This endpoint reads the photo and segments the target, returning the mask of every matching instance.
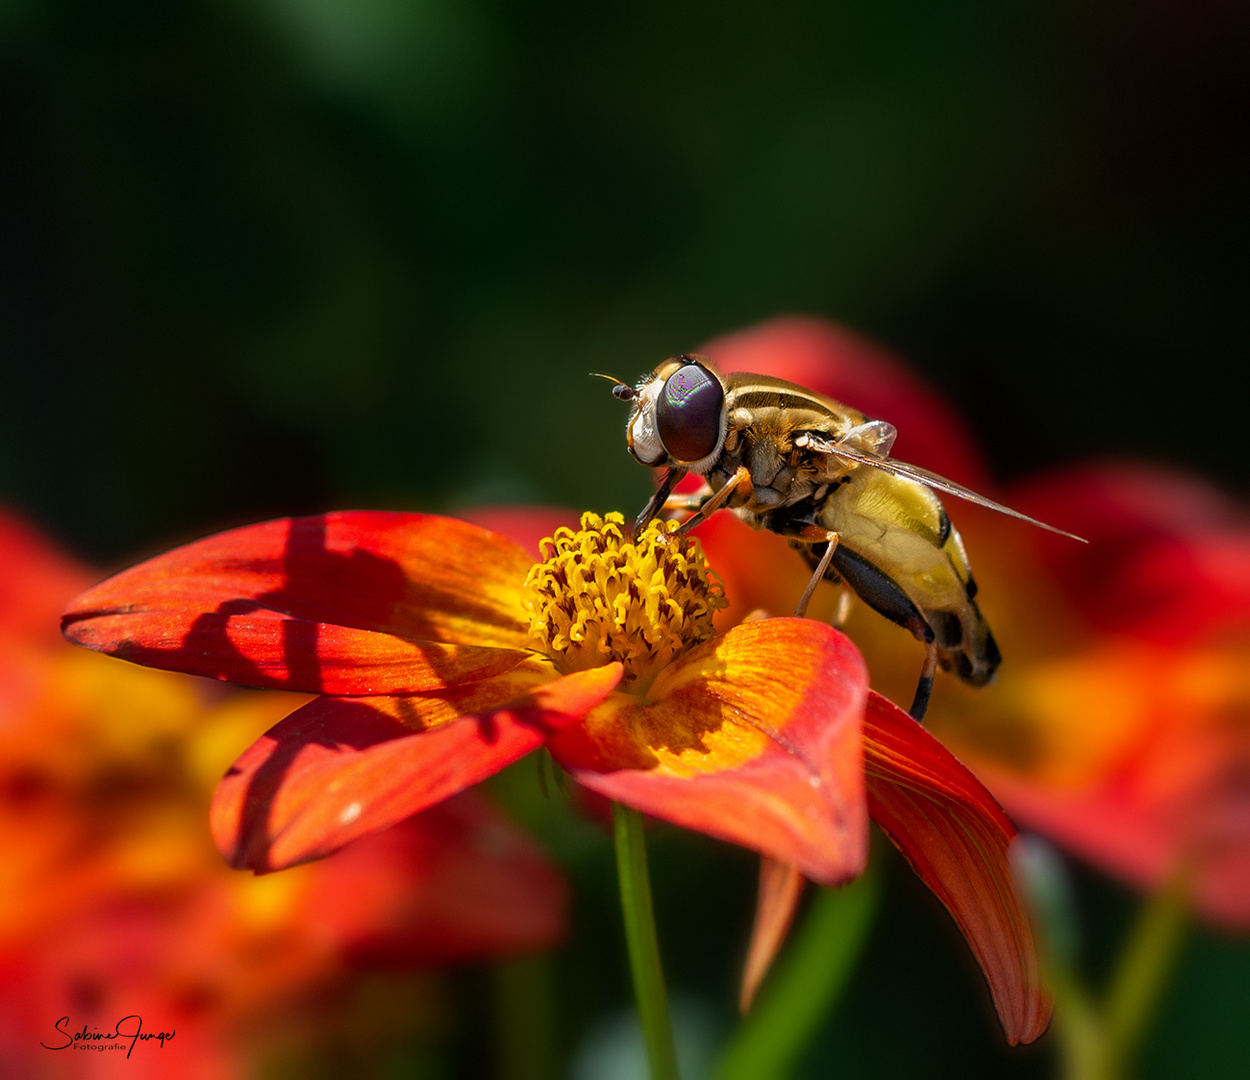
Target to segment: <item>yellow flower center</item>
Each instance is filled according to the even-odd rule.
[[[541,544],[542,561],[532,568],[526,580],[531,637],[563,674],[621,661],[626,671],[619,688],[643,693],[661,669],[686,650],[713,636],[712,613],[726,605],[720,581],[712,574],[698,540],[677,533],[678,523],[653,520],[635,542],[624,529],[623,515],[585,513],[578,532],[563,526]]]

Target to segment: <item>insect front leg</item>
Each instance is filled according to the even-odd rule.
[[[746,466],[740,466],[721,489],[703,500],[694,514],[680,526],[679,531],[684,535],[707,518],[724,504],[733,493],[739,492],[746,498],[750,498],[753,488],[750,473]]]
[[[662,482],[636,519],[633,531],[635,541],[646,526],[657,514],[659,510],[667,501],[676,485],[686,474],[688,470],[682,467],[671,467],[667,471]]]
[[[667,515],[679,513],[696,513],[712,495],[710,489],[705,485],[697,491],[686,493],[675,493],[668,498],[661,509]]]

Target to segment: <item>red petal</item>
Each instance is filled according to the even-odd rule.
[[[1085,536],[1089,545],[1075,544],[1044,533],[1030,536],[1045,575],[1058,584],[1092,626],[1101,630],[1125,631],[1163,643],[1177,643],[1215,632],[1245,630],[1250,609],[1250,521],[1243,508],[1195,476],[1153,465],[1103,463],[1050,472],[1008,495],[1012,505]]]
[[[870,417],[888,421],[898,428],[897,456],[980,490],[984,486],[985,472],[971,435],[948,403],[900,360],[879,344],[825,319],[792,316],[771,320],[713,340],[701,349],[713,358],[721,372],[745,371],[782,378],[838,400]]]
[[[463,708],[459,719],[448,720],[449,699],[441,697],[320,698],[287,717],[242,755],[218,787],[210,820],[218,846],[233,865],[264,872],[325,856],[358,836],[387,827],[476,783],[542,744],[554,728],[577,721],[616,686],[622,670],[617,664],[553,680],[517,696],[517,686],[504,679],[499,703],[474,708],[490,687],[463,696],[449,695],[451,705]]]
[[[987,790],[932,736],[900,709],[873,691],[865,715],[865,750],[870,814],[954,917],[986,975],[1002,1025],[1010,1043],[1031,1042],[1043,1033],[1049,1022],[1053,1002],[1040,985],[1036,948],[1030,924],[1013,888],[1006,853],[1016,831]]]
[[[252,687],[345,695],[371,695],[436,690],[501,674],[532,655],[522,650],[409,640],[390,634],[292,618],[262,609],[231,614],[221,613],[142,612],[79,619],[67,625],[64,633],[70,641],[138,664],[224,680]]]
[[[1185,730],[1146,730],[1142,737],[1158,743],[1142,745],[1134,757],[1080,787],[1049,784],[987,768],[984,777],[1017,819],[1089,861],[1147,891],[1161,891],[1182,872],[1190,874],[1193,905],[1198,914],[1236,933],[1250,930],[1250,744],[1250,732]]]
[[[528,645],[520,592],[532,560],[506,539],[454,519],[412,514],[357,512],[269,522],[219,534],[166,553],[118,575],[77,598],[63,619],[70,640],[140,663],[266,687],[355,694],[423,690],[490,676],[517,663]]]
[[[30,525],[15,515],[0,509],[0,564],[6,572],[0,573],[0,637],[9,635],[33,642],[55,639],[56,619],[65,602],[83,588],[91,579],[91,574],[73,561]]]
[[[778,861],[765,857],[761,861],[757,908],[740,993],[739,1008],[744,1015],[750,1008],[760,984],[770,968],[785,939],[794,917],[806,881],[796,869]]]
[[[90,581],[92,574],[69,559],[46,538],[20,518],[0,508],[0,740],[7,744],[0,748],[0,759],[13,749],[8,739],[31,736],[48,740],[46,724],[18,725],[15,720],[46,708],[44,702],[57,677],[55,669],[67,651],[56,632],[58,614],[66,602]]]
[[[862,658],[846,638],[828,626],[804,619],[773,619],[742,625],[684,655],[660,674],[644,701],[627,694],[614,694],[578,725],[561,730],[549,745],[554,756],[584,786],[654,816],[740,844],[796,866],[806,877],[833,885],[860,874],[867,855],[860,716],[867,686]]]

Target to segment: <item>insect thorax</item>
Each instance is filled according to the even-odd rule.
[[[796,444],[796,437],[808,431],[835,438],[848,424],[826,413],[809,408],[797,409],[783,404],[752,407],[734,407],[729,411],[728,428],[721,456],[707,473],[707,480],[713,491],[719,490],[743,465],[749,471],[752,488],[748,494],[734,493],[727,505],[762,514],[819,497],[826,486],[848,472],[845,464]]]

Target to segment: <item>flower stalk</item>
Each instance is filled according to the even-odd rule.
[[[1147,902],[1130,934],[1102,1000],[1097,1001],[1074,970],[1061,968],[1053,975],[1059,1008],[1055,1027],[1064,1058],[1064,1074],[1067,1080],[1117,1080],[1129,1074],[1178,958],[1188,924],[1188,881],[1182,877]]]
[[[652,1080],[677,1080],[679,1074],[655,927],[646,855],[643,818],[640,812],[613,802],[613,817],[618,873],[627,944],[635,992]]]
[[[1122,949],[1106,989],[1100,994],[1091,988],[1081,972],[1079,962],[1079,929],[1070,882],[1062,858],[1044,839],[1029,836],[1018,839],[1011,854],[1013,872],[1023,886],[1038,926],[1044,974],[1058,1001],[1054,1029],[1062,1060],[1061,1073],[1065,1080],[1119,1080],[1131,1074],[1133,1064],[1178,959],[1189,921],[1192,875],[1188,866],[1176,874],[1168,886],[1146,901]]]
[[[760,994],[722,1052],[713,1075],[719,1080],[753,1080],[757,1077],[790,1076],[825,1019],[833,1013],[849,983],[856,964],[866,946],[879,905],[881,886],[880,877],[871,870],[842,888],[818,890],[796,935]]]

